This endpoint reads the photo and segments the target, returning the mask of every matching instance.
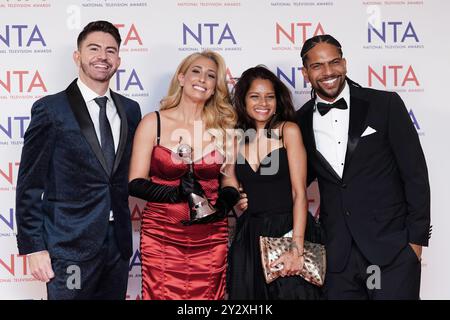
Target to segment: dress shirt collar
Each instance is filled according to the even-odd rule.
[[[91,101],[98,97],[99,97],[99,95],[91,89],[85,84],[84,84],[80,78],[78,78],[77,83],[78,86],[85,102],[86,104]],[[106,96],[108,98],[109,102],[112,102],[112,99],[109,87],[108,89],[104,95],[102,96]]]

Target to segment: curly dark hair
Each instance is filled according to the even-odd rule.
[[[276,109],[275,113],[265,127],[270,138],[271,130],[277,127],[277,125],[285,121],[295,121],[295,110],[293,105],[291,92],[283,82],[271,71],[266,67],[262,65],[259,65],[254,67],[250,68],[243,72],[241,76],[238,80],[232,91],[232,103],[236,110],[238,117],[236,128],[244,130],[252,129],[256,130],[256,126],[255,121],[247,115],[245,99],[248,91],[254,80],[259,79],[267,80],[271,82],[274,89],[276,100]]]
[[[114,38],[117,43],[118,47],[120,47],[121,41],[121,37],[119,32],[117,28],[111,23],[107,21],[104,21],[101,20],[97,21],[93,21],[87,24],[78,36],[77,41],[77,45],[79,50],[81,44],[86,38],[89,34],[95,32],[99,32],[97,31],[108,33]]]

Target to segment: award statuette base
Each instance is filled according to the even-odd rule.
[[[217,211],[210,205],[208,199],[204,195],[203,189],[200,194],[192,193],[188,195],[188,201],[190,212],[189,219],[181,222],[185,225],[190,225],[198,223],[206,223],[210,220],[209,217]],[[177,152],[180,158],[184,159],[184,161],[188,164],[190,173],[193,177],[192,151],[192,149],[189,145],[185,144],[181,144],[178,148]],[[180,144],[182,139],[180,136]]]

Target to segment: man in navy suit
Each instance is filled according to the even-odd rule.
[[[329,299],[419,299],[422,246],[428,246],[430,223],[430,191],[426,163],[418,136],[403,102],[397,93],[363,88],[346,77],[346,61],[343,57],[341,46],[337,40],[329,35],[320,35],[307,40],[302,49],[303,75],[313,88],[312,97],[297,113],[299,123],[308,155],[308,181],[317,178],[320,192],[321,208],[320,218],[326,234],[327,266],[325,293]]]
[[[105,21],[96,21],[88,24],[79,35],[77,42],[78,47],[72,56],[79,69],[79,78],[74,80],[66,90],[43,98],[34,103],[31,112],[31,122],[25,134],[16,193],[16,214],[18,230],[17,238],[19,253],[28,256],[30,271],[35,278],[47,283],[48,299],[124,299],[126,295],[130,257],[132,253],[132,235],[130,215],[128,204],[128,172],[132,140],[141,115],[139,104],[109,89],[109,82],[120,64],[119,50],[121,39],[116,27]]]

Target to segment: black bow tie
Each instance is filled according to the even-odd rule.
[[[331,108],[335,108],[344,110],[348,108],[347,105],[347,104],[344,98],[340,98],[340,99],[336,101],[333,103],[326,103],[318,102],[317,105],[317,109],[321,116],[324,116]]]

